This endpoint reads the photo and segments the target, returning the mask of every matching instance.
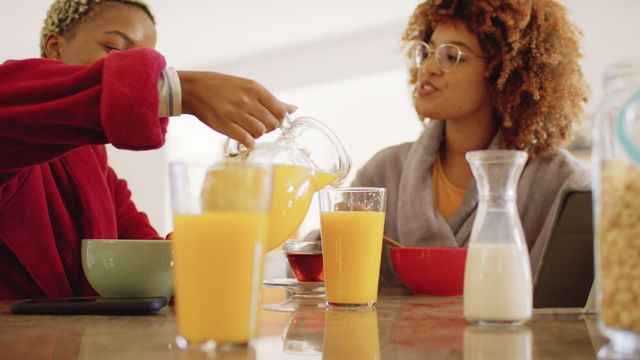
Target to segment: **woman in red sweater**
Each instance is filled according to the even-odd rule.
[[[146,215],[136,209],[125,181],[118,178],[108,164],[104,144],[110,143],[119,148],[137,150],[154,149],[163,146],[168,116],[191,113],[213,129],[251,147],[256,137],[276,128],[292,106],[282,103],[260,85],[250,80],[209,72],[190,72],[167,69],[163,56],[154,50],[156,39],[154,18],[145,4],[137,0],[56,0],[49,10],[41,38],[42,59],[10,61],[0,65],[0,211],[0,300],[30,297],[64,297],[96,294],[83,275],[80,257],[80,243],[82,238],[162,238],[151,226]]]

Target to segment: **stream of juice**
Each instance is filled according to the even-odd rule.
[[[276,164],[274,168],[272,203],[268,237],[264,251],[269,251],[282,245],[287,238],[296,231],[302,222],[308,210],[314,192],[321,189],[336,180],[337,175],[314,171],[308,168],[300,166]]]

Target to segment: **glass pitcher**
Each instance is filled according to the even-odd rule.
[[[479,203],[470,238],[465,268],[463,301],[465,318],[472,323],[494,325],[518,325],[529,319],[532,314],[532,282],[530,265],[526,243],[516,204],[516,192],[518,180],[527,160],[527,152],[512,150],[483,150],[467,152],[466,158],[470,165],[477,185]]]
[[[611,65],[606,68],[604,82],[605,96],[595,116],[593,158],[592,156],[595,238],[595,247],[598,323],[600,330],[611,342],[599,353],[599,357],[607,357],[612,354],[617,358],[640,358],[640,59]]]
[[[256,163],[267,163],[274,164],[273,194],[269,234],[265,248],[268,251],[282,245],[286,239],[296,231],[307,213],[313,193],[328,185],[339,186],[349,173],[351,161],[338,137],[324,123],[309,117],[301,117],[291,121],[287,116],[280,129],[281,132],[274,141],[258,141],[254,147],[249,149],[231,139],[227,141],[225,155],[229,157]]]

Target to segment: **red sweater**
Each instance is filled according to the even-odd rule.
[[[0,299],[13,299],[29,297],[64,297],[96,294],[82,273],[80,247],[82,238],[161,238],[150,225],[146,214],[138,211],[132,201],[125,181],[118,178],[107,162],[106,150],[103,144],[110,143],[119,148],[137,150],[158,148],[163,145],[168,119],[158,119],[157,79],[165,65],[164,58],[152,49],[138,49],[113,53],[89,66],[68,65],[56,60],[36,59],[6,62],[0,66]]]

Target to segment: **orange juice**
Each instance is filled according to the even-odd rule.
[[[179,334],[192,343],[202,343],[210,340],[239,343],[247,342],[254,333],[258,294],[258,285],[262,262],[262,247],[266,234],[269,220],[267,212],[210,212],[199,215],[174,215],[174,227],[173,240],[176,305]]]
[[[327,299],[328,303],[341,304],[367,304],[377,302],[377,295],[385,212],[355,211],[321,212],[321,233],[323,248],[323,258]]]
[[[325,321],[323,341],[323,359],[331,360],[336,359],[355,359],[380,360],[380,351],[377,314],[375,307],[369,311],[363,311],[353,312],[329,310],[325,312]]]
[[[314,186],[315,191],[317,191],[332,183],[337,179],[337,175],[335,174],[316,171],[312,171],[312,182]]]
[[[308,210],[314,192],[333,182],[336,178],[336,174],[331,174],[314,171],[308,168],[300,166],[278,164],[274,166],[274,172],[272,202],[268,239],[265,248],[265,252],[282,245],[289,236],[294,233],[303,220]]]

